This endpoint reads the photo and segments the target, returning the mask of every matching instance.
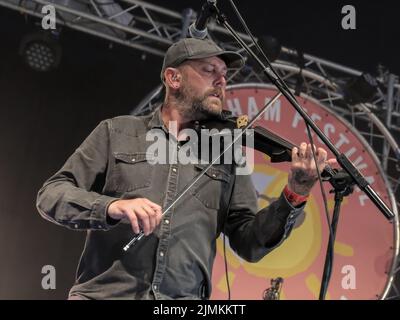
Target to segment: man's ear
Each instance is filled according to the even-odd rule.
[[[164,73],[165,84],[172,89],[176,89],[175,90],[180,88],[182,76],[179,70],[175,68],[167,68]]]

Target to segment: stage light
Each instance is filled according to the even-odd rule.
[[[277,39],[271,36],[262,36],[258,39],[258,43],[263,50],[270,61],[271,62],[275,61],[279,56],[280,55],[282,46],[281,45]]]
[[[373,100],[377,93],[378,84],[376,78],[369,74],[363,74],[359,76],[351,79],[345,84],[344,90],[344,97],[347,103],[352,105],[360,103],[370,102]]]
[[[26,35],[21,41],[19,50],[19,54],[23,57],[25,63],[31,68],[36,71],[44,72],[49,71],[55,68],[59,65],[61,58],[61,48],[59,44],[54,35],[49,32],[38,32]]]

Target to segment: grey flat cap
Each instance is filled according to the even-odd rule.
[[[167,67],[176,67],[187,60],[191,60],[211,57],[216,56],[220,57],[226,64],[228,68],[242,67],[244,64],[244,60],[241,55],[233,51],[225,51],[222,49],[211,40],[203,40],[192,38],[186,38],[180,40],[169,47],[164,58],[164,60],[161,72],[161,79],[163,82],[164,72]]]

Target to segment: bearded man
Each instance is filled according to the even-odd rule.
[[[202,169],[205,165],[179,163],[153,164],[149,162],[147,132],[157,129],[166,133],[166,139],[178,139],[174,145],[178,149],[186,142],[169,134],[168,129],[173,121],[178,134],[192,122],[221,115],[225,98],[227,68],[243,66],[243,57],[234,52],[225,51],[209,40],[182,39],[170,47],[165,55],[161,76],[166,91],[164,103],[148,116],[122,116],[102,121],[70,157],[59,171],[45,182],[38,194],[37,207],[40,214],[46,219],[70,229],[87,231],[86,243],[77,270],[76,281],[69,294],[69,299],[208,299],[211,294],[211,274],[216,251],[216,241],[222,231],[228,237],[231,248],[241,257],[250,262],[256,262],[282,243],[289,235],[297,217],[303,210],[308,196],[316,180],[317,173],[310,146],[304,143],[293,150],[288,182],[280,197],[266,208],[258,209],[256,192],[249,175],[235,175],[235,164],[214,164],[184,197],[163,215],[163,211]],[[321,148],[316,151],[318,166],[321,171],[335,160],[327,160],[327,152]],[[125,252],[121,249],[142,230],[146,236]]]

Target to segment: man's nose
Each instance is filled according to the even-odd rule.
[[[220,72],[214,82],[214,85],[220,87],[225,88],[227,83],[226,77],[225,74],[221,73]]]

